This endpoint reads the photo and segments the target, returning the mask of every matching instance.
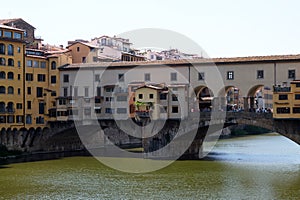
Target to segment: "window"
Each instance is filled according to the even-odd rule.
[[[117,113],[120,114],[126,114],[127,113],[127,109],[125,108],[117,108]]]
[[[144,80],[147,81],[151,81],[150,73],[145,73],[144,76]]]
[[[264,71],[262,70],[257,70],[257,79],[263,79],[264,77]]]
[[[45,82],[46,80],[46,75],[44,74],[38,74],[37,76],[38,82]]]
[[[296,100],[300,100],[300,94],[295,94],[295,98]]]
[[[96,96],[99,96],[97,97],[101,96],[101,87],[97,87],[96,92]]]
[[[63,96],[66,97],[68,96],[68,89],[69,88],[65,87],[63,89]]]
[[[149,98],[152,99],[154,98],[154,94],[149,94]]]
[[[6,65],[6,61],[5,58],[0,58],[0,65],[6,66],[4,65]]]
[[[32,60],[27,60],[26,63],[27,68],[28,67],[32,67]]]
[[[90,88],[86,87],[84,89],[84,96],[87,97],[89,96],[89,89]]]
[[[300,107],[293,107],[293,113],[300,113]]]
[[[95,113],[97,114],[101,114],[101,108],[95,108]]]
[[[41,69],[42,68],[46,68],[46,62],[45,61],[41,61],[40,64]]]
[[[172,95],[172,101],[178,101],[177,95],[173,94]]]
[[[14,60],[11,58],[9,58],[8,61],[8,66],[14,66]]]
[[[33,74],[30,73],[26,73],[26,81],[33,81]]]
[[[288,70],[288,78],[291,79],[295,79],[295,70]]]
[[[22,35],[21,33],[14,32],[14,39],[21,39]]]
[[[19,115],[17,115],[16,118],[16,123],[23,123],[23,116]]]
[[[44,110],[46,109],[44,109],[45,105],[44,107],[45,103],[43,102],[39,102],[39,114],[44,114]]]
[[[31,87],[27,87],[27,94],[31,95]]]
[[[288,95],[279,95],[279,100],[288,100]]]
[[[278,114],[289,114],[290,112],[290,108],[286,107],[278,107],[276,111],[277,111]]]
[[[59,105],[66,105],[66,99],[59,99]]]
[[[140,94],[138,95],[139,99],[143,99],[143,94]]]
[[[77,52],[81,51],[80,50],[80,47],[77,47]]]
[[[82,63],[86,63],[86,57],[82,57]]]
[[[0,86],[0,94],[5,94],[6,92],[6,88],[4,86]]]
[[[300,87],[300,83],[296,83],[296,87]]]
[[[18,89],[18,95],[22,94],[21,93],[21,89],[19,87]]]
[[[113,92],[114,88],[112,87],[108,87],[104,89],[106,90],[105,91],[108,93]]]
[[[63,77],[63,81],[64,83],[68,83],[69,81],[69,75],[68,74],[64,74]]]
[[[26,115],[26,124],[32,124],[32,116],[30,115]]]
[[[198,75],[198,80],[205,80],[205,76],[204,72],[199,72]]]
[[[21,75],[19,73],[18,75],[18,80],[22,79],[21,78]]]
[[[12,32],[8,31],[4,31],[3,34],[3,36],[8,38],[12,38]]]
[[[175,72],[171,73],[170,77],[171,75],[170,79],[171,77],[171,81],[177,81],[177,73],[173,73]]]
[[[14,48],[12,44],[9,44],[8,47],[8,55],[12,55],[10,56],[14,55]]]
[[[114,97],[107,97],[106,96],[105,101],[110,102],[114,101]]]
[[[13,80],[14,78],[14,73],[12,72],[8,72],[7,77],[9,80]]]
[[[100,76],[101,75],[97,74],[95,76],[95,81],[100,81]]]
[[[51,84],[55,84],[56,82],[56,76],[51,76]]]
[[[51,70],[55,70],[56,68],[56,63],[57,62],[53,61],[51,63]]]
[[[20,53],[21,53],[21,48],[19,47],[17,47],[17,52]]]
[[[18,61],[18,67],[21,67],[21,63],[22,62]]]
[[[119,82],[124,82],[124,74],[118,74],[118,78]]]
[[[27,101],[27,109],[31,109],[31,101]]]
[[[0,43],[0,54],[3,54],[4,56],[5,52],[5,45],[2,43]],[[0,30],[0,32],[1,32],[1,31]]]
[[[37,87],[36,90],[36,97],[43,97],[43,88],[41,87]]]
[[[178,111],[178,106],[172,106],[172,113],[178,113],[179,109]]]
[[[6,75],[4,71],[1,71],[0,74],[0,79],[5,79],[6,77]]]
[[[127,101],[127,96],[117,96],[117,101]]]
[[[160,100],[166,100],[167,98],[167,94],[165,93],[160,93]]]
[[[9,86],[8,89],[8,94],[14,94],[14,88],[11,86]]]
[[[105,113],[111,114],[114,113],[114,109],[110,108],[106,108],[105,111]]]
[[[233,80],[234,78],[234,72],[232,71],[228,71],[227,74],[227,80]]]
[[[51,96],[54,97],[52,96],[57,96],[56,91],[51,91]]]
[[[22,109],[22,103],[17,103],[16,106],[17,109]]]
[[[39,68],[39,61],[33,61],[33,68]]]

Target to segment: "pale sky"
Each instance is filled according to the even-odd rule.
[[[73,0],[53,0],[49,1],[33,0],[19,1],[1,1],[1,7],[0,18],[22,18],[36,28],[36,36],[42,36],[45,43],[66,46],[68,40],[81,39],[89,40],[97,36],[107,35],[112,36],[136,29],[147,28],[162,28],[177,32],[184,35],[194,41],[204,49],[210,57],[249,56],[283,54],[300,54],[300,1],[296,0],[182,0],[154,0],[150,1],[136,0],[87,0],[83,1]]]

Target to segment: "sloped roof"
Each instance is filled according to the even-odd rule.
[[[82,42],[78,41],[76,42],[75,42],[67,46],[66,48],[70,48],[69,47],[79,43],[89,47],[92,48],[99,48],[99,47],[90,43]]]
[[[35,27],[28,23],[24,20],[21,18],[13,18],[11,19],[0,19],[0,24],[2,24],[6,25],[12,22],[21,21],[25,22],[27,24],[33,28],[35,29]]]

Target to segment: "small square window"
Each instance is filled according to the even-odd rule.
[[[178,106],[172,106],[172,113],[178,113],[179,109],[178,110]]]
[[[296,74],[295,70],[288,70],[288,78],[291,79],[295,79],[295,74]]]
[[[264,71],[262,70],[257,70],[257,79],[263,79],[264,77]]]
[[[149,98],[152,99],[154,98],[154,95],[153,94],[149,94]]]
[[[69,81],[69,75],[68,74],[64,74],[63,77],[63,81],[64,83],[68,83]]]
[[[205,76],[204,72],[199,72],[198,75],[198,80],[205,80]]]
[[[144,80],[147,81],[151,81],[150,73],[145,73],[144,76]]]
[[[140,94],[138,95],[139,99],[143,99],[143,94]]]
[[[171,77],[171,81],[177,81],[177,73],[175,72],[176,73],[172,72],[171,75],[170,79]]]
[[[227,74],[227,80],[234,80],[234,72],[232,71],[228,71]]]

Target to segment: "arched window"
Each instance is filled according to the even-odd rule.
[[[6,75],[4,71],[1,71],[0,74],[0,79],[5,79],[6,77]]]
[[[5,54],[5,45],[2,43],[0,43],[0,54]]]
[[[51,69],[54,70],[56,69],[56,63],[57,62],[53,61],[51,63]]]
[[[11,58],[9,58],[8,61],[8,66],[14,66],[14,60]]]
[[[6,92],[6,90],[4,86],[0,86],[0,94],[5,94]]]
[[[6,65],[6,61],[5,58],[0,58],[0,65]]]
[[[7,107],[7,112],[12,113],[14,110],[14,103],[12,102],[8,102]]]
[[[14,48],[12,44],[9,44],[8,47],[8,55],[14,55]]]
[[[0,113],[5,113],[5,102],[0,102]]]
[[[14,88],[11,86],[9,86],[8,89],[8,94],[14,94]]]
[[[14,73],[12,72],[8,72],[7,77],[8,79],[13,80],[14,78]]]

